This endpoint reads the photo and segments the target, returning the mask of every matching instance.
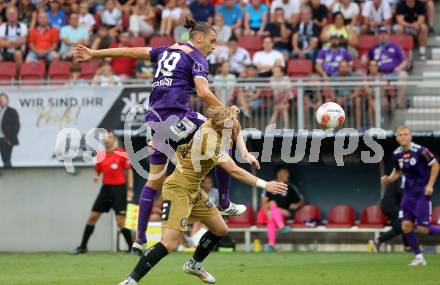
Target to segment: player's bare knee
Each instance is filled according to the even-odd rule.
[[[212,233],[217,236],[222,237],[227,235],[229,231],[229,228],[225,225],[222,227],[218,227],[220,228],[215,229],[215,231],[213,231],[211,230]]]
[[[413,230],[413,224],[408,222],[402,222],[402,223],[401,227],[403,232],[406,234],[411,233]]]
[[[418,226],[417,228],[417,232],[424,235],[428,235],[429,233],[429,228],[422,226]]]
[[[169,240],[162,240],[161,242],[165,247],[167,249],[168,253],[171,253],[176,251],[179,243],[179,241]]]
[[[150,179],[146,182],[146,186],[155,190],[161,189],[163,185],[164,181],[164,179],[165,178],[161,177],[154,180]]]
[[[88,218],[87,224],[92,225],[96,224],[96,223],[99,218],[100,214],[96,212],[91,212]]]

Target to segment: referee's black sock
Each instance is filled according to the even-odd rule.
[[[130,230],[126,228],[122,228],[120,231],[122,235],[123,235],[126,242],[128,246],[129,250],[130,250],[133,243],[131,232]]]
[[[160,242],[149,248],[140,259],[134,269],[130,276],[132,278],[137,282],[147,274],[160,260],[168,254],[168,249],[167,251],[166,247]]]
[[[87,224],[84,230],[82,241],[80,247],[83,248],[87,248],[87,245],[88,241],[94,230],[94,225]]]
[[[212,232],[208,231],[202,236],[193,256],[194,261],[198,262],[202,262],[209,254],[214,248],[218,242],[221,238],[221,237],[214,235]]]

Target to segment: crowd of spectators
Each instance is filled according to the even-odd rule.
[[[218,34],[217,50],[209,59],[211,66],[210,71],[216,82],[225,82],[227,88],[216,87],[225,102],[238,104],[249,118],[253,108],[259,107],[258,94],[240,87],[233,88],[234,83],[253,76],[269,78],[275,76],[270,82],[278,81],[277,76],[285,76],[288,61],[292,59],[308,59],[314,62],[314,73],[324,80],[341,75],[341,70],[347,66],[350,75],[361,75],[353,72],[357,61],[369,67],[370,61],[378,65],[378,75],[388,79],[400,80],[406,77],[409,64],[408,57],[399,46],[389,43],[389,34],[394,33],[411,35],[416,41],[420,60],[426,60],[426,47],[428,36],[434,34],[435,7],[433,0],[370,0],[366,1],[340,0],[189,0],[12,0],[0,4],[0,56],[2,61],[15,61],[18,72],[23,61],[44,61],[47,65],[58,60],[71,60],[73,46],[80,44],[89,46],[95,49],[130,46],[132,37],[141,37],[148,42],[153,37],[172,37],[175,42],[188,40],[188,32],[183,26],[185,18],[191,17],[198,21],[205,21],[213,25]],[[151,79],[155,65],[147,61],[136,62],[130,59],[116,58],[107,63],[102,63],[93,80],[93,84],[116,85],[128,78]],[[362,56],[359,52],[359,38],[364,35],[377,35],[380,39],[379,44]],[[258,36],[262,38],[262,50],[250,51],[239,46],[240,38],[246,36]],[[276,99],[284,103],[295,96],[294,92],[277,92],[274,99],[285,93],[288,99]],[[404,106],[404,88],[398,90],[397,107]],[[322,99],[338,97],[341,92],[331,91],[323,92]],[[359,88],[350,95],[353,100],[366,92],[368,88]],[[282,108],[275,108],[274,116],[286,117]],[[311,107],[318,102],[310,102]]]

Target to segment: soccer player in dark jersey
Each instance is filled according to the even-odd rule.
[[[120,285],[137,285],[140,279],[144,277],[160,260],[170,253],[175,251],[183,234],[187,229],[187,225],[196,222],[201,222],[207,226],[209,230],[202,236],[192,258],[185,263],[182,268],[184,272],[198,277],[205,283],[213,284],[217,281],[211,274],[204,270],[202,263],[223,236],[227,234],[228,228],[217,209],[209,199],[208,195],[200,187],[201,182],[205,176],[217,164],[233,177],[246,184],[258,187],[275,194],[283,194],[287,189],[287,185],[282,182],[267,182],[256,177],[247,171],[237,166],[226,151],[231,138],[239,135],[240,127],[237,116],[240,110],[236,107],[211,109],[209,115],[210,119],[203,124],[188,144],[180,145],[177,149],[175,157],[176,161],[176,170],[166,179],[162,192],[164,203],[162,218],[162,230],[161,241],[147,250],[129,275]],[[225,135],[228,130],[230,135],[228,139]]]
[[[414,229],[423,234],[436,235],[440,234],[440,227],[436,226],[430,224],[431,208],[431,197],[433,193],[433,187],[439,172],[439,165],[432,153],[426,147],[413,143],[411,131],[407,126],[403,125],[396,130],[396,139],[400,146],[393,152],[393,170],[390,175],[381,177],[381,183],[386,185],[395,181],[404,174],[405,179],[404,184],[404,190],[399,215],[402,221],[402,230],[410,247],[415,254],[415,259],[408,265],[413,266],[423,266],[427,264],[420,250],[419,245]]]
[[[208,72],[208,65],[206,57],[214,50],[217,36],[215,29],[207,23],[202,23],[187,19],[186,26],[190,31],[190,40],[185,43],[179,43],[169,46],[157,48],[142,47],[138,48],[120,48],[97,50],[91,50],[83,46],[77,46],[74,50],[75,60],[84,61],[94,58],[117,57],[128,57],[138,59],[150,60],[157,63],[158,67],[155,73],[152,89],[149,99],[149,111],[146,117],[147,124],[151,126],[172,116],[177,116],[180,120],[171,126],[171,132],[177,137],[169,143],[174,150],[178,145],[189,141],[195,132],[205,120],[204,116],[192,111],[188,101],[195,87],[198,96],[210,107],[224,107],[223,103],[210,91],[207,78]],[[140,196],[139,203],[138,237],[131,250],[141,254],[146,243],[146,237],[145,233],[156,193],[162,186],[165,179],[164,172],[169,157],[161,151],[166,142],[154,138],[157,133],[162,132],[166,134],[167,130],[153,129],[152,145],[157,149],[149,156],[150,169],[150,176]],[[220,197],[219,202],[219,207],[224,215],[241,215],[247,208],[243,205],[236,205],[229,200],[229,194],[230,176],[220,168],[216,168],[216,174]],[[239,136],[236,143],[246,161],[259,168],[258,161],[247,150],[243,138]]]

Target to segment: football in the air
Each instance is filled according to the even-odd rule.
[[[344,122],[345,118],[345,113],[343,109],[339,104],[332,102],[328,102],[321,105],[318,109],[316,113],[316,119],[320,127],[324,129],[333,129],[341,127]]]

